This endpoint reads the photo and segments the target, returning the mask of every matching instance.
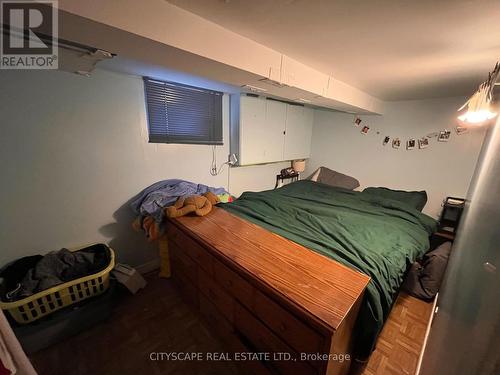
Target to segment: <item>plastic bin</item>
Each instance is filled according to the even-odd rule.
[[[109,263],[107,267],[99,272],[58,285],[20,300],[12,302],[0,302],[0,308],[10,314],[14,320],[20,324],[25,324],[33,322],[58,310],[91,297],[99,295],[105,292],[109,286],[110,271],[115,267],[115,255],[113,250],[104,244],[95,244],[80,247],[68,250],[74,252],[89,248],[90,246],[99,245],[105,246],[109,253]]]

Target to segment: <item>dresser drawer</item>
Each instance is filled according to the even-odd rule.
[[[194,285],[198,285],[197,276],[197,264],[188,256],[184,252],[184,251],[175,245],[170,246],[172,269],[172,271],[174,274],[178,271],[188,278]]]
[[[243,344],[236,332],[234,332],[233,325],[225,319],[222,316],[218,309],[213,305],[211,301],[202,294],[200,294],[200,311],[210,326],[211,331],[215,332],[225,345],[225,349],[234,355],[234,353],[247,353],[252,351]],[[235,362],[242,374],[254,375],[257,374],[262,375],[271,374],[270,369],[259,361],[251,360],[243,361]]]
[[[169,244],[173,242],[178,248],[182,250],[190,257],[206,272],[210,275],[214,274],[213,273],[212,264],[212,257],[206,249],[205,249],[195,241],[187,236],[181,231],[175,228],[171,227],[168,231],[168,236]]]
[[[263,353],[270,353],[270,365],[280,373],[285,374],[315,374],[316,370],[307,363],[299,361],[299,355],[296,353],[254,316],[250,312],[240,305],[236,304],[235,309],[234,324],[236,331],[242,335],[245,341],[248,341],[248,345],[256,352]],[[280,360],[280,356],[283,352],[291,355],[291,360]],[[298,361],[293,361],[294,357]]]
[[[251,307],[253,303],[253,297],[255,290],[250,283],[245,280],[218,260],[214,259],[213,265],[214,269],[214,277],[217,283],[223,287],[230,295],[242,302],[245,306]]]
[[[218,309],[215,306],[204,294],[200,294],[199,298],[200,304],[200,311],[210,326],[212,328],[223,338],[224,338],[233,331],[231,323],[225,319]]]
[[[213,305],[215,305],[222,315],[231,322],[233,321],[233,315],[234,301],[232,297],[227,293],[211,278],[205,272],[200,270],[198,279],[199,281],[199,288],[200,292],[204,294],[206,298],[210,300]]]
[[[172,278],[182,297],[187,303],[196,308],[200,307],[199,306],[199,299],[198,290],[195,285],[191,282],[185,274],[178,269],[172,273]]]
[[[324,338],[321,334],[300,320],[291,313],[260,292],[255,293],[254,314],[260,318],[273,332],[279,336],[298,352],[319,352],[323,350]]]

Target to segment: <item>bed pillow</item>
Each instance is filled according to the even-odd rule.
[[[342,188],[352,190],[360,186],[359,181],[353,177],[337,172],[325,167],[320,167],[307,179],[310,180],[328,185]]]
[[[427,195],[426,191],[413,191],[393,190],[388,188],[380,187],[368,187],[363,190],[363,193],[365,193],[389,199],[400,201],[408,204],[420,211],[423,209],[427,201]]]

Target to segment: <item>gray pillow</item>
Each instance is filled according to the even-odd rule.
[[[448,261],[449,255],[451,251],[451,242],[445,242],[434,250],[425,255],[421,263],[415,262],[411,267],[407,275],[404,283],[402,289],[411,295],[426,300],[433,299],[437,293],[440,287]]]
[[[320,167],[310,176],[307,178],[310,180],[325,184],[350,190],[354,190],[356,188],[360,186],[359,181],[353,177],[337,172],[325,167]]]

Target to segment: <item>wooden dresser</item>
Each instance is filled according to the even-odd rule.
[[[350,361],[337,361],[335,355],[349,353],[352,345],[352,332],[364,291],[369,281],[369,277],[346,267],[293,242],[237,217],[219,208],[215,208],[210,214],[204,217],[184,217],[168,221],[168,235],[173,279],[187,301],[201,311],[213,329],[225,343],[230,353],[240,359],[246,359],[242,353],[257,353],[251,361],[242,361],[250,372],[259,373],[267,372],[289,374],[348,374]],[[318,354],[331,354],[331,360],[320,359]]]

